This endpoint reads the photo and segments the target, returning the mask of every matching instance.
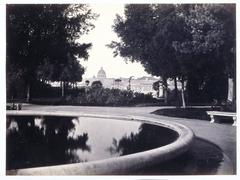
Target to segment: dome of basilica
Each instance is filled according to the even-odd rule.
[[[103,69],[102,66],[101,68],[98,72],[97,74],[97,78],[102,78],[100,79],[105,78],[106,78],[106,73]]]

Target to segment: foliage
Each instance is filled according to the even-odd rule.
[[[229,101],[222,101],[220,105],[220,107],[221,111],[236,112],[236,103],[234,100],[233,102]]]
[[[90,81],[88,80],[86,80],[85,83],[87,86],[89,85]]]
[[[198,90],[204,89],[210,93],[210,98],[221,100],[227,95],[226,91],[227,77],[232,77],[235,83],[236,69],[236,56],[235,52],[236,44],[236,24],[235,20],[236,12],[235,5],[231,4],[226,5],[220,4],[199,4],[195,5],[189,6],[188,11],[178,11],[179,14],[184,20],[190,33],[190,38],[180,42],[174,42],[173,45],[176,51],[189,56],[190,58],[189,62],[184,64],[186,68],[190,78],[195,80],[199,85]],[[215,84],[217,89],[216,89],[210,84]],[[214,93],[219,92],[219,96]],[[225,82],[223,84],[219,81]]]
[[[182,84],[185,80],[190,83],[189,79],[193,77],[198,82],[198,90],[209,88],[206,85],[213,82],[218,76],[235,77],[236,71],[235,46],[236,48],[236,24],[235,13],[236,9],[234,4],[184,4],[179,5],[159,4],[131,4],[125,6],[125,17],[117,15],[113,27],[120,40],[119,42],[114,41],[108,46],[114,49],[114,56],[119,55],[125,58],[126,61],[136,61],[142,63],[146,71],[154,75],[162,77],[164,83],[168,78],[181,80]],[[222,87],[218,86],[219,90]]]
[[[167,79],[169,78],[174,79],[185,80],[186,73],[184,68],[181,64],[180,60],[187,57],[183,57],[173,48],[173,42],[181,41],[187,38],[188,34],[187,29],[185,27],[183,19],[177,15],[177,5],[161,4],[144,4],[142,5],[127,5],[125,8],[125,19],[119,16],[117,16],[113,29],[121,39],[121,42],[113,42],[108,46],[114,49],[114,54],[119,55],[126,58],[126,60],[141,62],[147,72],[156,76],[161,76],[163,86],[167,89]],[[164,93],[165,98],[165,102],[167,105],[167,93]]]
[[[66,105],[78,105],[101,106],[128,106],[146,103],[155,103],[159,102],[157,100],[153,98],[151,94],[145,94],[136,92],[132,93],[134,92],[128,90],[112,89],[100,87],[84,87],[86,88],[68,89],[68,95],[64,98],[59,98],[59,94],[61,93],[61,89],[59,88],[45,88],[42,90],[39,89],[39,94],[34,96],[39,98],[33,98],[32,102],[37,104]],[[43,95],[40,94],[43,93]]]
[[[92,88],[102,88],[103,86],[102,82],[100,81],[93,81],[91,85]]]
[[[142,93],[134,92],[127,90],[114,89],[104,88],[96,89],[92,88],[86,95],[87,98],[86,99],[88,104],[95,105],[114,106],[125,106],[143,103],[153,103],[157,101],[151,96],[153,95],[150,94],[146,94],[146,95]]]
[[[176,76],[177,72],[177,58],[171,43],[174,39],[174,41],[178,40],[184,36],[184,29],[181,29],[181,25],[175,23],[180,23],[175,15],[174,16],[175,6],[173,5],[160,5],[142,4],[140,5],[126,5],[125,10],[125,20],[123,17],[117,16],[113,27],[114,30],[121,39],[121,42],[113,42],[108,46],[114,49],[114,54],[119,55],[131,61],[136,61],[141,62],[147,72],[151,73],[153,75],[160,76],[166,78]]]
[[[133,96],[132,92],[128,91],[121,90],[117,89],[101,88],[91,88],[86,94],[86,104],[92,105],[96,105],[113,106],[130,105],[133,98]]]
[[[155,91],[159,91],[160,85],[160,81],[155,81],[157,82],[154,82],[152,86]]]
[[[90,20],[97,18],[86,5],[82,4],[74,5],[64,4],[58,5],[54,4],[24,5],[11,5],[7,5],[7,80],[8,88],[12,88],[11,84],[20,79],[24,82],[24,86],[31,90],[32,83],[39,80],[66,81],[71,82],[80,81],[84,70],[77,59],[79,58],[88,59],[88,54],[87,50],[91,47],[91,44],[80,43],[75,41],[94,27]]]
[[[235,40],[236,28],[235,20],[236,12],[235,5],[231,4],[225,5],[218,4],[214,5],[210,4],[201,4],[197,5],[193,5],[189,7],[187,16],[185,12],[179,12],[179,16],[183,18],[191,35],[189,39],[186,39],[182,42],[176,42],[175,46],[174,46],[176,50],[183,53],[196,54],[208,54],[214,53],[218,56],[225,54],[222,58],[230,58],[228,63],[234,61],[235,44],[236,38]]]

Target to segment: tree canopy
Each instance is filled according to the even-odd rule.
[[[7,83],[9,89],[15,83],[17,79],[21,79],[24,82],[25,86],[30,88],[34,81],[43,81],[47,80],[56,81],[81,81],[84,70],[79,61],[79,59],[88,59],[88,51],[92,44],[81,43],[75,41],[94,27],[91,20],[96,19],[97,15],[92,12],[87,5],[81,4],[76,5],[62,4],[42,4],[34,5],[30,4],[28,5],[7,5],[7,69]]]
[[[197,89],[202,89],[207,88],[207,83],[218,76],[228,76],[235,77],[235,65],[236,61],[235,56],[236,23],[235,14],[235,5],[231,4],[131,4],[125,6],[124,16],[117,15],[113,25],[113,29],[121,40],[119,41],[114,41],[108,46],[114,49],[114,56],[119,55],[132,62],[136,61],[141,63],[147,72],[156,76],[160,76],[164,80],[170,78],[178,79],[182,81],[187,81],[191,83],[191,78],[198,82]]]
[[[143,4],[139,5],[127,5],[125,8],[125,18],[118,16],[115,21],[113,28],[114,30],[121,39],[121,42],[111,42],[110,47],[115,49],[114,54],[122,56],[128,60],[132,61],[136,61],[140,62],[144,66],[146,71],[151,74],[158,76],[162,76],[162,78],[175,77],[178,73],[178,66],[177,55],[172,45],[172,41],[179,41],[187,35],[182,26],[183,20],[177,17],[175,11],[176,7],[173,5],[160,5]]]
[[[226,67],[225,72],[229,74],[232,78],[235,73],[235,63],[236,59],[235,55],[236,47],[236,12],[235,5],[231,4],[226,5],[216,4],[199,4],[197,5],[193,5],[188,7],[188,12],[179,10],[177,14],[183,19],[186,24],[186,26],[189,30],[190,38],[186,39],[181,42],[172,42],[175,50],[183,54],[188,54],[195,57],[204,57],[207,61],[209,66],[209,58],[215,61],[214,65],[218,64],[222,64],[222,67]],[[215,65],[212,70],[217,68]],[[194,63],[198,63],[196,60]]]

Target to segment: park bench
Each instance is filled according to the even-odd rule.
[[[231,125],[236,126],[236,121],[237,117],[235,112],[228,112],[214,111],[207,111],[208,116],[209,115],[211,119],[210,123],[214,123],[215,119],[214,120],[214,116],[221,116],[232,117],[234,122],[233,123],[233,124]]]

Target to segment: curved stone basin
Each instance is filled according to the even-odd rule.
[[[194,135],[192,131],[187,127],[180,124],[167,122],[168,121],[156,121],[155,119],[151,119],[140,117],[133,117],[127,116],[123,117],[117,116],[82,114],[78,113],[73,113],[67,114],[67,116],[65,112],[37,112],[33,113],[29,111],[11,111],[7,112],[7,116],[49,116],[56,117],[60,116],[79,117],[87,119],[91,121],[90,119],[94,119],[103,124],[102,128],[98,123],[98,125],[94,123],[102,132],[107,126],[106,120],[119,123],[123,122],[128,124],[128,127],[135,126],[135,129],[139,129],[139,124],[142,125],[142,123],[148,126],[158,127],[172,132],[172,133],[177,135],[177,138],[171,139],[169,144],[159,143],[162,145],[157,144],[157,147],[153,146],[144,151],[140,150],[137,152],[132,154],[120,151],[115,151],[116,153],[111,156],[105,157],[104,158],[88,157],[89,161],[85,162],[70,164],[49,166],[43,167],[38,167],[21,169],[13,170],[8,170],[6,174],[27,175],[81,175],[94,174],[98,175],[103,174],[122,174],[133,171],[137,169],[144,168],[173,158],[187,151],[194,139]],[[132,129],[130,134],[128,134],[124,137],[129,137],[133,134],[140,134],[136,130],[136,132]],[[121,142],[118,138],[115,142]],[[149,133],[145,134],[145,136]]]

